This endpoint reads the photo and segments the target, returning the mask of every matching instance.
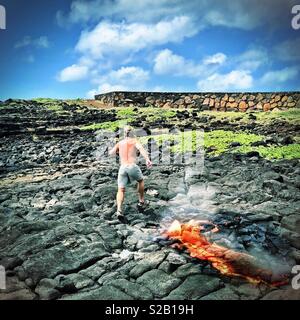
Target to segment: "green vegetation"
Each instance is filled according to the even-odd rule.
[[[281,120],[289,123],[300,124],[300,109],[298,108],[295,108],[283,111],[261,112],[257,113],[256,114],[257,118],[257,122],[268,123],[275,120]]]
[[[256,151],[263,157],[270,160],[273,159],[300,159],[300,144],[289,144],[291,145],[281,146],[259,146],[255,147],[247,146],[242,146],[236,149],[237,152],[246,153],[252,151]]]
[[[166,133],[155,135],[142,137],[139,139],[142,144],[146,144],[151,137],[159,146],[163,145],[167,145],[170,149],[171,152],[176,153],[182,153],[195,151],[201,148],[203,144],[203,132],[194,130],[192,131],[188,131],[176,133]]]
[[[209,132],[204,132],[204,147],[210,155],[218,155],[224,152],[229,151],[231,143],[238,142],[242,146],[250,146],[254,142],[263,140],[263,136],[252,134],[245,132],[236,132],[221,130],[216,130]],[[167,141],[171,145],[170,150],[175,153],[191,152],[201,148],[203,144],[203,140],[202,139],[203,135],[202,131],[196,130],[188,131],[170,134],[165,133],[161,134],[144,137],[141,138],[141,143],[145,144],[151,137],[160,145]]]
[[[142,116],[146,116],[146,120],[150,122],[153,122],[159,120],[166,120],[168,119],[176,116],[176,110],[172,109],[151,108],[150,108],[140,108],[139,111],[139,115]]]
[[[203,136],[201,131],[195,130],[192,131],[188,131],[176,133],[164,133],[139,138],[142,144],[146,144],[150,138],[154,139],[159,146],[164,144],[169,146],[172,153],[183,153],[196,151],[201,149],[203,145],[207,155],[219,155],[225,152],[235,152],[246,153],[252,151],[257,151],[263,157],[270,160],[275,159],[300,159],[300,144],[297,143],[285,146],[251,146],[252,143],[263,140],[264,136],[243,132],[236,132],[221,130],[216,130],[208,132],[204,132],[204,136]],[[240,143],[239,147],[232,148],[231,145],[233,142]],[[204,137],[204,145],[202,143],[202,137]]]
[[[204,133],[204,147],[207,149],[212,150],[211,153],[217,155],[218,155],[229,150],[231,143],[235,142],[240,144],[242,146],[248,146],[255,142],[263,140],[263,136],[258,135],[245,132],[236,132],[221,130],[216,130],[209,132]]]
[[[66,103],[71,104],[79,104],[84,103],[84,99],[80,98],[76,98],[78,99],[71,99],[65,100]]]
[[[126,107],[128,108],[124,108],[117,110],[117,117],[118,119],[122,119],[133,120],[134,119],[136,114],[137,114],[133,109],[132,107]]]
[[[280,111],[260,112],[235,112],[231,111],[226,112],[216,111],[207,111],[199,112],[198,115],[210,116],[218,120],[226,120],[230,122],[248,123],[250,120],[250,113],[256,117],[255,122],[261,124],[269,124],[273,122],[278,120],[286,122],[293,124],[300,124],[300,108],[292,108],[292,109]]]
[[[34,99],[31,100],[38,103],[54,103],[59,101],[58,99],[46,98],[36,98]]]
[[[60,105],[52,104],[50,105],[46,105],[46,108],[49,110],[56,112],[62,112],[64,111],[62,106]]]
[[[125,108],[117,109],[117,118],[120,119],[125,119],[129,122],[134,121],[134,120],[140,118],[138,117],[144,116],[148,122],[153,122],[159,120],[166,120],[175,116],[176,116],[176,110],[174,109],[151,108],[148,107],[140,108],[139,107],[137,111],[135,111],[133,107],[127,107]]]
[[[222,111],[203,111],[198,113],[199,116],[210,116],[216,119],[217,120],[228,120],[232,121],[243,120],[248,120],[248,113],[242,112],[226,111],[228,112]]]
[[[252,151],[257,151],[263,157],[267,159],[289,159],[300,158],[300,137],[294,137],[295,144],[284,146],[271,145],[269,146],[252,146],[253,143],[263,141],[265,137],[245,131],[216,130],[204,132],[200,130],[190,130],[182,132],[170,132],[166,130],[156,129],[151,136],[140,137],[141,144],[146,144],[150,138],[154,139],[159,146],[163,145],[169,148],[172,153],[180,153],[193,152],[204,147],[207,155],[212,156],[219,155],[226,152],[235,152],[246,153]],[[150,123],[159,120],[168,120],[176,116],[177,109],[141,108],[137,110],[132,107],[126,108],[116,108],[116,115],[117,120],[108,122],[92,124],[80,127],[82,131],[93,131],[103,129],[114,132],[119,128],[143,117],[146,122]],[[215,112],[209,111],[199,112],[199,115],[208,116],[217,120],[227,120],[230,122],[248,123],[250,121],[254,121],[259,124],[265,124],[272,125],[273,121],[285,121],[289,123],[300,123],[300,109],[292,109],[284,111],[260,112]],[[237,147],[232,147],[232,143],[236,143]],[[254,114],[256,118],[251,117],[250,114]],[[55,110],[55,105],[51,107]]]
[[[106,130],[114,132],[115,131],[119,128],[123,127],[128,122],[124,121],[109,121],[111,122],[96,123],[85,126],[80,127],[80,130],[83,131],[94,131],[102,129],[102,130]]]

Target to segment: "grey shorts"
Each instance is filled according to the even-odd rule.
[[[124,188],[130,183],[134,181],[138,181],[138,182],[144,179],[143,175],[139,166],[135,164],[130,164],[132,165],[121,165],[119,170],[118,177],[118,187],[120,188]]]

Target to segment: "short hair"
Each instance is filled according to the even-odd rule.
[[[132,127],[130,126],[125,126],[124,129],[124,135],[125,139],[127,137],[135,137],[134,131]]]

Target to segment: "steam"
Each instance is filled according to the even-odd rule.
[[[292,259],[286,258],[283,251],[281,256],[275,255],[262,246],[261,242],[253,240],[250,246],[246,248],[240,242],[235,232],[228,233],[221,229],[219,232],[211,232],[212,226],[217,216],[218,207],[214,200],[215,196],[219,191],[217,187],[198,182],[188,187],[187,185],[183,186],[179,184],[177,187],[179,191],[176,196],[167,202],[167,208],[164,213],[161,223],[162,231],[167,230],[175,219],[182,223],[187,223],[192,220],[199,221],[204,225],[204,229],[203,234],[208,240],[226,248],[239,252],[251,255],[254,259],[256,268],[267,270],[272,274],[272,282],[278,279],[282,279],[283,275],[290,276],[291,268],[295,263]],[[190,170],[188,178],[191,182],[193,178],[193,170]],[[184,184],[187,180],[187,175],[185,171],[185,179]]]

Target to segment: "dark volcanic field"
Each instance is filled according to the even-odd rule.
[[[90,124],[116,121],[120,115],[116,109],[98,109],[83,102],[11,101],[0,104],[0,262],[7,270],[7,290],[0,290],[0,299],[214,299],[300,299],[300,292],[291,288],[291,267],[300,263],[300,170],[298,158],[270,160],[261,156],[258,152],[235,153],[229,152],[239,144],[232,144],[229,151],[218,154],[208,153],[215,148],[208,147],[202,174],[194,166],[165,164],[156,165],[150,170],[146,168],[141,158],[141,167],[145,176],[146,196],[151,206],[142,213],[136,209],[137,199],[135,187],[131,186],[126,191],[125,211],[129,224],[122,224],[115,217],[115,196],[118,165],[116,161],[105,156],[106,148],[102,140],[97,139],[94,131],[80,128]],[[211,220],[221,230],[212,240],[221,245],[239,252],[251,253],[264,268],[272,271],[275,279],[277,274],[287,273],[287,284],[280,287],[273,287],[264,283],[254,285],[241,278],[222,275],[207,262],[191,258],[187,251],[174,249],[169,240],[161,236],[162,229],[167,226],[176,218],[185,223],[192,218]],[[270,122],[258,122],[255,114],[247,117],[247,121],[225,119],[221,120],[207,113],[199,114],[199,110],[181,110],[165,117],[147,117],[137,109],[134,117],[128,113],[132,125],[148,128],[195,128],[207,131],[218,130],[243,131],[265,136],[261,145],[287,146],[293,144],[299,133],[299,122],[275,119]],[[121,118],[126,120],[126,111]]]

